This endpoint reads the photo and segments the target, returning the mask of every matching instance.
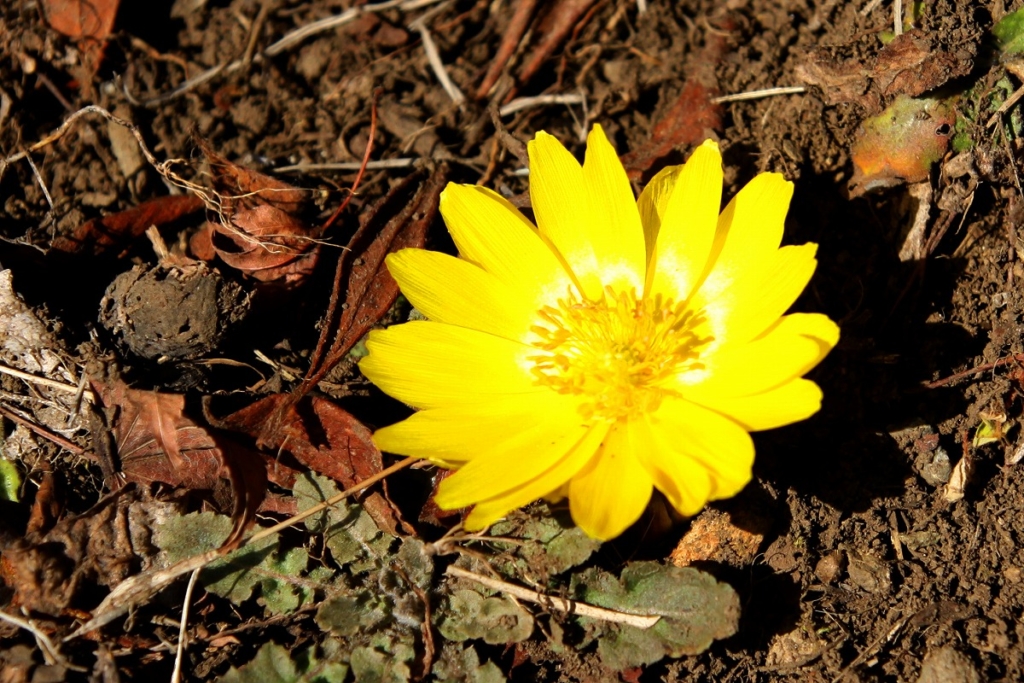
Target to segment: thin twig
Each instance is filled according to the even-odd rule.
[[[517,598],[569,613],[610,622],[626,624],[641,629],[646,629],[655,625],[660,619],[660,615],[636,615],[598,607],[558,597],[549,596],[539,592],[462,569],[451,564],[446,570],[449,575],[474,581],[490,588],[504,592]]]
[[[1016,355],[1005,357],[992,362],[982,364],[966,370],[958,372],[944,378],[928,382],[923,383],[923,386],[928,389],[934,389],[951,383],[957,380],[985,372],[1008,364],[1024,362],[1024,354],[1016,354]]]
[[[0,620],[4,620],[29,632],[34,636],[43,654],[47,664],[60,664],[67,668],[77,671],[86,671],[86,669],[76,666],[70,665],[60,652],[59,649],[46,634],[29,621],[7,613],[0,610]]]
[[[902,0],[894,0],[894,34],[897,38],[903,34],[903,5]]]
[[[529,97],[523,97],[517,98],[499,108],[499,115],[505,117],[522,110],[533,107],[562,104],[566,105],[575,104],[581,104],[585,102],[584,96],[579,93],[543,95]]]
[[[95,394],[89,389],[83,390],[76,386],[67,384],[47,378],[41,377],[0,364],[0,374],[5,374],[22,379],[30,383],[48,387],[56,390],[77,395],[81,390],[81,395],[87,400],[91,402],[95,402]]]
[[[29,154],[24,157],[31,168],[31,169],[52,212],[54,204],[51,196],[39,170]]]
[[[709,100],[712,104],[717,104],[758,99],[780,95],[795,94],[801,94],[807,91],[805,87],[801,86],[784,86],[779,87],[750,91],[716,97]]]
[[[881,4],[881,0],[871,0],[860,12],[860,16],[865,16]]]
[[[460,105],[466,100],[465,96],[457,86],[452,82],[442,61],[439,52],[426,23],[438,12],[446,7],[447,2],[421,16],[409,24],[409,28],[417,31],[420,35],[428,61],[438,80],[455,105]]]
[[[83,455],[84,449],[61,436],[17,414],[4,406],[0,405],[0,415],[6,417],[14,422],[23,426],[40,436],[58,445],[76,455]]]
[[[320,163],[298,164],[278,167],[273,169],[274,172],[280,173],[326,171],[349,171],[358,170],[363,167],[363,162],[338,162],[334,163]],[[407,168],[412,166],[418,159],[412,158],[397,158],[366,162],[365,170],[378,170]]]
[[[1024,95],[1024,84],[1009,96],[992,115],[986,123],[986,127],[992,128],[1003,115],[1019,101]]]
[[[188,583],[184,597],[184,601],[180,626],[175,661],[171,681],[171,683],[179,683],[181,672],[181,661],[182,663],[187,637],[187,625],[192,594],[200,572],[202,568],[198,568],[193,571]]]
[[[636,0],[638,15],[642,15],[646,13],[648,9],[647,0]]]

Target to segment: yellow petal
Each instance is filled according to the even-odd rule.
[[[507,286],[519,292],[524,301],[531,302],[536,311],[565,295],[568,288],[573,285],[566,266],[554,248],[540,236],[536,228],[511,204],[497,193],[480,186],[449,184],[441,195],[440,208],[450,232],[462,258],[478,265]]]
[[[539,387],[532,393],[502,395],[477,402],[426,409],[416,412],[404,421],[376,430],[373,439],[381,450],[402,455],[426,458],[447,466],[461,464],[487,452],[489,447],[502,435],[517,434],[536,425],[538,414],[552,412],[563,414],[567,398],[544,387]]]
[[[497,496],[478,502],[464,522],[465,528],[471,531],[483,529],[512,511],[542,497],[560,494],[567,494],[567,482],[593,457],[608,432],[608,424],[597,424],[589,429],[582,439],[558,459],[545,471],[523,485],[508,490]]]
[[[810,243],[797,246],[786,246],[774,251],[761,262],[739,276],[738,280],[709,301],[704,300],[705,290],[701,289],[692,305],[706,314],[713,341],[707,351],[729,344],[747,342],[763,332],[780,318],[805,289],[816,268],[816,244]]]
[[[533,393],[539,390],[528,368],[533,364],[525,358],[536,352],[530,347],[479,331],[428,321],[415,321],[371,332],[366,344],[370,353],[358,364],[364,375],[385,392],[414,407],[427,408],[484,401],[509,394]]]
[[[603,540],[614,538],[640,518],[650,499],[653,480],[641,463],[639,449],[644,445],[627,422],[622,421],[613,425],[600,449],[586,466],[571,479],[569,490],[570,508],[574,522],[591,537]]]
[[[630,286],[640,291],[646,276],[647,262],[643,228],[637,206],[637,201],[623,165],[600,125],[594,125],[588,136],[583,172],[593,214],[597,220],[590,228],[590,238],[602,272],[601,278],[604,284],[619,288]]]
[[[785,220],[794,186],[777,173],[762,173],[749,182],[731,201],[718,219],[717,230],[711,252],[711,269],[701,286],[701,293],[705,300],[714,300],[752,269],[756,269],[770,259],[781,243]]]
[[[683,169],[682,165],[667,167],[658,172],[643,189],[637,203],[640,216],[643,227],[648,267],[648,279],[653,274],[652,263],[652,258],[663,217],[666,211],[668,203]]]
[[[754,446],[749,434],[735,422],[721,415],[683,399],[669,398],[663,402],[656,414],[648,418],[652,447],[642,451],[641,456],[656,485],[680,512],[686,515],[694,515],[710,500],[729,497],[739,492],[751,480],[754,455]]]
[[[702,371],[681,378],[682,385],[679,389],[683,396],[702,404],[706,403],[705,398],[743,396],[766,392],[801,376],[818,364],[837,343],[839,331],[835,323],[822,314],[792,314],[779,319],[777,324],[761,336],[746,344],[730,345],[700,359],[706,365]]]
[[[644,192],[651,197],[641,196],[642,211],[645,221],[657,222],[657,226],[644,225],[646,231],[657,235],[648,276],[648,292],[668,296],[678,302],[686,300],[705,274],[716,233],[721,205],[723,172],[720,153],[717,144],[709,140],[696,149],[676,177],[671,174],[655,176],[661,186],[671,184],[671,188],[657,186]]]
[[[500,496],[536,478],[556,463],[589,431],[577,409],[578,402],[572,398],[550,391],[540,395],[533,419],[524,424],[507,424],[503,431],[492,434],[489,439],[478,443],[479,452],[454,474],[443,482],[435,498],[438,505],[445,509],[461,508],[493,497]]]
[[[477,265],[443,253],[419,249],[403,249],[386,257],[387,267],[405,295],[416,308],[432,321],[483,331],[516,341],[526,341],[536,317],[537,308],[528,300]]]
[[[776,388],[762,393],[745,396],[724,398],[715,396],[709,396],[701,401],[704,406],[727,416],[752,432],[776,428],[803,420],[818,412],[821,406],[822,392],[814,382],[804,379],[795,379]]]
[[[642,288],[645,275],[645,262],[642,231],[638,215],[635,223],[623,224],[615,219],[637,211],[635,202],[630,195],[629,208],[619,206],[612,216],[600,214],[611,204],[623,202],[622,193],[603,199],[600,205],[595,203],[594,196],[599,188],[615,185],[617,172],[625,177],[618,159],[608,152],[609,145],[602,132],[596,127],[588,140],[588,156],[592,157],[586,172],[571,154],[552,136],[540,131],[528,146],[531,164],[530,194],[540,233],[555,246],[570,268],[585,295],[592,299],[600,298],[605,286]],[[597,183],[593,191],[589,188],[591,183]],[[589,149],[590,144],[595,145],[593,154]]]

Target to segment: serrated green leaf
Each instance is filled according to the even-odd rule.
[[[412,678],[409,663],[413,661],[415,654],[415,648],[411,642],[386,635],[382,635],[375,638],[369,646],[355,648],[352,652],[350,664],[356,683],[405,683]]]
[[[520,606],[505,597],[485,597],[475,590],[469,589],[459,589],[453,591],[444,601],[438,617],[438,628],[442,636],[449,640],[460,642],[471,639],[480,639],[489,644],[505,644],[519,642],[527,639],[533,631],[533,617]]]
[[[666,656],[675,657],[702,652],[715,640],[727,637],[736,632],[740,612],[738,596],[728,584],[718,582],[711,576],[692,568],[682,568],[651,562],[638,562],[627,565],[619,578],[595,568],[573,577],[573,590],[579,600],[611,609],[637,615],[657,615],[662,617],[655,625],[648,629],[580,617],[580,622],[588,627],[598,642],[598,651],[605,665],[615,670],[650,664]]]
[[[205,589],[239,604],[250,598],[257,588],[267,609],[274,614],[289,613],[314,598],[312,587],[319,582],[311,576],[303,577],[309,559],[305,549],[297,548],[280,552],[278,536],[274,535],[239,549],[222,559],[210,563],[200,574],[200,581]],[[232,522],[228,517],[207,512],[173,517],[154,530],[154,544],[162,550],[161,561],[166,565],[220,546],[230,533]]]
[[[491,526],[490,535],[514,540],[514,553],[493,559],[495,568],[510,576],[521,576],[528,570],[530,574],[543,580],[566,571],[586,561],[600,546],[601,542],[591,538],[574,524],[566,511],[555,511],[542,505],[538,515],[517,515]]]
[[[233,667],[225,674],[218,679],[218,683],[335,683],[345,680],[349,668],[341,662],[318,662],[310,649],[299,654],[294,661],[289,652],[283,647],[274,643],[266,643],[251,661],[239,668]]]
[[[315,620],[320,628],[340,637],[349,637],[374,628],[390,616],[389,605],[383,599],[368,592],[362,592],[353,596],[340,595],[329,598],[318,608]]]
[[[338,565],[346,567],[354,574],[382,568],[391,554],[396,538],[380,530],[361,506],[343,501],[324,512],[306,519],[306,525],[311,532],[324,534],[325,543]],[[306,473],[297,478],[293,491],[301,508],[311,507],[336,495],[340,492],[334,480],[312,473]]]
[[[436,683],[505,683],[507,679],[495,662],[489,661],[481,665],[478,654],[474,648],[470,647],[463,649],[453,644],[447,644],[442,648],[439,659],[435,663],[432,670]]]

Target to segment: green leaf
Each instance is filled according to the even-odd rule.
[[[412,644],[403,639],[398,639],[382,634],[368,646],[355,648],[352,652],[350,664],[356,683],[405,683],[411,679],[411,672],[409,664],[415,658],[415,650]]]
[[[598,569],[591,569],[573,577],[572,588],[578,600],[630,614],[662,616],[660,620],[649,629],[579,617],[580,621],[598,641],[598,652],[606,666],[618,671],[655,662],[666,656],[675,657],[703,652],[714,640],[728,637],[736,632],[740,612],[738,596],[731,587],[696,569],[668,566],[653,562],[638,562],[627,565],[619,579]]]
[[[390,605],[383,599],[368,592],[362,592],[353,596],[338,595],[327,599],[318,609],[315,619],[320,628],[340,637],[350,637],[362,632],[366,632],[376,627],[390,616]]]
[[[448,642],[442,649],[439,658],[431,669],[436,683],[505,683],[507,679],[497,665],[490,660],[481,666],[476,650],[471,647],[463,649]]]
[[[996,38],[1000,49],[1005,54],[1016,54],[1024,52],[1024,9],[1020,9],[1007,15],[993,27],[992,32]]]
[[[210,563],[200,574],[200,581],[205,589],[239,604],[250,598],[258,587],[262,602],[271,613],[280,614],[293,611],[314,598],[313,586],[323,585],[327,578],[322,571],[303,577],[308,563],[308,555],[304,549],[296,548],[283,552],[279,549],[279,538],[275,535],[239,549],[222,559]],[[219,547],[227,537],[232,527],[231,518],[206,512],[171,518],[155,529],[154,542],[162,551],[161,560],[166,566],[188,557]]]
[[[492,526],[489,534],[514,540],[515,553],[495,558],[493,564],[499,571],[510,576],[524,576],[527,572],[543,581],[553,576],[564,572],[586,561],[600,546],[601,542],[591,538],[572,523],[566,510],[554,511],[543,505],[537,515],[518,514]]]
[[[380,530],[362,506],[342,501],[328,510],[307,519],[306,526],[312,533],[323,533],[326,544],[338,566],[347,567],[353,575],[379,569],[387,564],[396,538]],[[340,492],[334,480],[312,473],[306,473],[298,477],[292,491],[298,501],[300,509],[311,507],[336,495]]]
[[[335,683],[345,680],[349,669],[344,663],[330,662],[317,662],[312,649],[302,652],[293,661],[287,649],[272,642],[265,644],[251,661],[239,668],[232,667],[229,671],[218,679],[218,683]]]
[[[19,495],[21,484],[21,478],[16,464],[12,461],[5,458],[0,453],[0,500],[15,502],[19,502]]]
[[[520,606],[505,597],[486,597],[472,589],[456,589],[443,602],[438,617],[438,628],[442,636],[449,640],[460,642],[471,639],[482,639],[489,644],[505,644],[519,642],[527,639],[533,631],[533,617]]]

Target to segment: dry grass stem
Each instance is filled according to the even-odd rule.
[[[566,93],[568,94],[543,95],[517,98],[506,104],[499,109],[499,116],[506,117],[522,110],[538,106],[559,105],[583,104],[585,100],[584,96],[579,93]]]
[[[804,86],[783,86],[773,88],[749,91],[745,92],[711,98],[709,102],[716,104],[759,99],[781,95],[794,94],[801,94],[807,91]]]
[[[446,569],[446,573],[455,577],[467,579],[517,598],[568,613],[615,623],[620,623],[644,629],[654,626],[661,618],[656,615],[636,615],[598,607],[558,597],[551,596],[507,582],[488,577],[451,565]]]

